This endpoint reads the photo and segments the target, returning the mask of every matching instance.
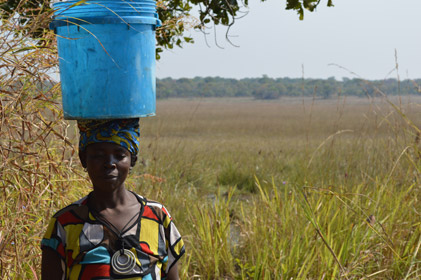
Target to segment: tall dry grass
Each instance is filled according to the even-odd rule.
[[[30,33],[50,19],[45,13],[35,17],[33,23],[22,25],[21,18],[15,17],[1,22],[0,43],[0,154],[1,158],[0,173],[0,191],[1,195],[0,206],[0,279],[37,279],[40,262],[39,242],[49,218],[57,208],[61,207],[73,199],[68,195],[76,178],[73,168],[72,156],[75,151],[67,136],[68,124],[63,121],[59,96],[60,88],[51,81],[50,74],[57,64],[55,47],[52,43],[52,34],[46,32],[41,39],[33,38]]]

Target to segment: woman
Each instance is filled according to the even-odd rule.
[[[162,204],[148,200],[126,189],[124,183],[131,169],[136,163],[139,141],[139,118],[107,121],[78,121],[80,133],[79,155],[82,165],[88,173],[94,189],[89,195],[57,212],[51,220],[42,242],[42,280],[52,279],[179,279],[177,262],[184,253],[184,243],[168,212]]]

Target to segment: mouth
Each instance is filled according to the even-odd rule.
[[[105,174],[104,179],[108,180],[117,178],[119,176],[113,175],[106,175]]]

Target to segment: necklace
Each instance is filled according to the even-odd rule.
[[[125,248],[125,242],[123,236],[133,225],[132,221],[139,216],[141,211],[138,211],[126,224],[121,231],[103,216],[90,206],[93,215],[99,222],[105,226],[112,232],[116,235],[121,244],[121,249],[116,251],[113,255],[111,259],[111,266],[115,274],[122,275],[130,275],[136,267],[136,260],[135,256],[133,252]],[[136,221],[137,224],[137,218]]]
[[[114,253],[111,260],[111,266],[116,274],[124,275],[128,275],[132,272],[136,265],[135,255],[130,251],[126,249],[122,249],[123,251],[122,253],[121,250],[120,250]]]

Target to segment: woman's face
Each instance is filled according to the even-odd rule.
[[[85,152],[85,157],[82,161],[86,167],[90,178],[96,191],[97,190],[107,192],[112,191],[124,185],[124,182],[129,172],[131,165],[131,155],[128,150],[117,144],[104,142],[102,143],[97,143],[88,145]]]

